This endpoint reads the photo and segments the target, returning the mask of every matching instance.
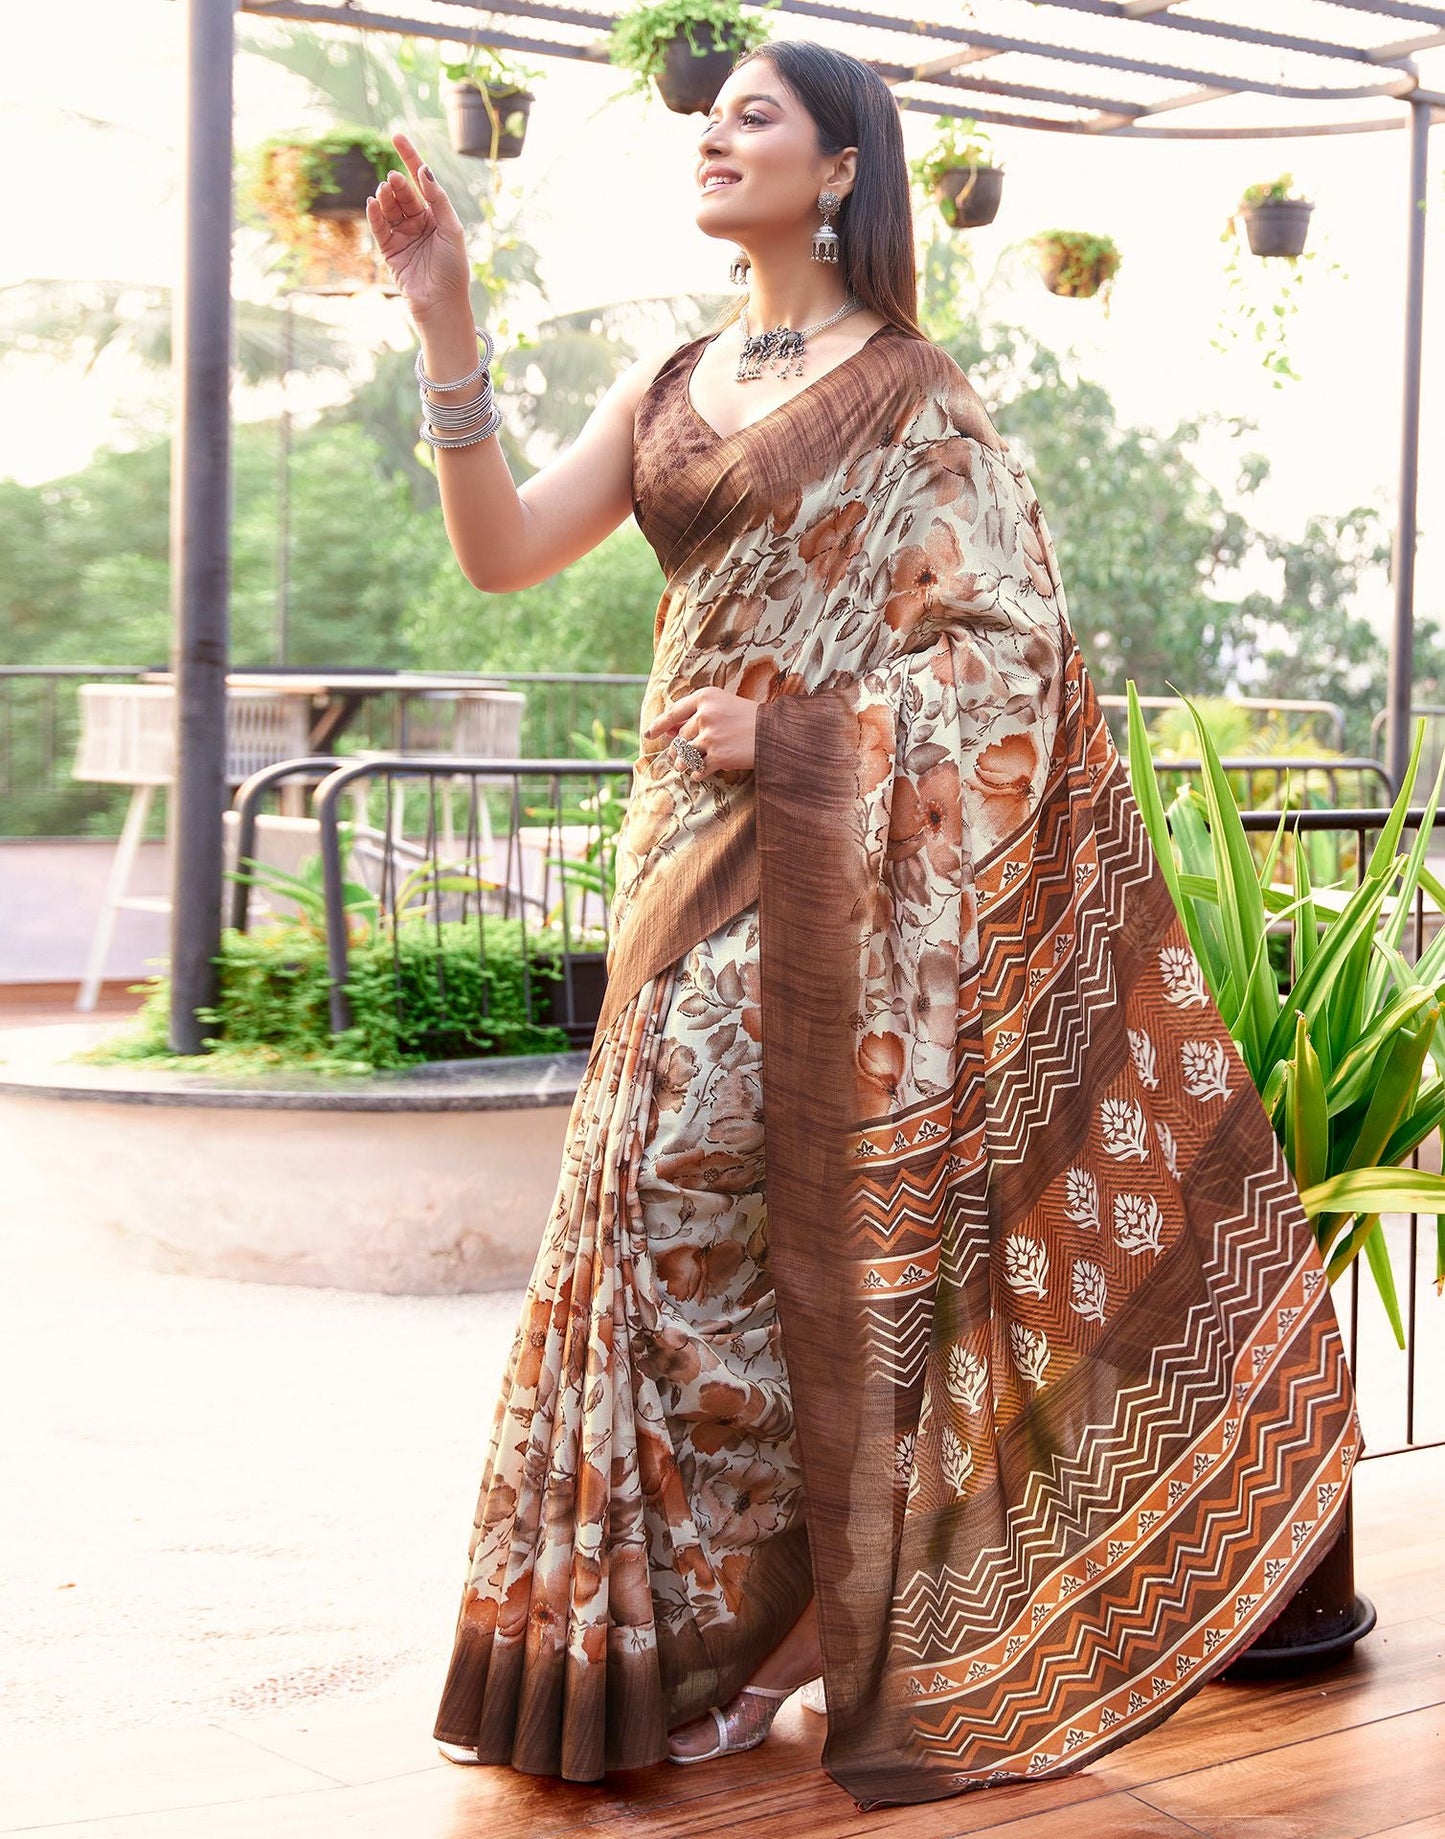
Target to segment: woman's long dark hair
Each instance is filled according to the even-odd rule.
[[[810,41],[786,40],[768,43],[737,58],[733,69],[760,58],[771,63],[814,120],[822,153],[834,154],[851,145],[858,149],[854,185],[845,197],[834,224],[840,239],[840,272],[847,290],[858,295],[864,305],[901,329],[924,337],[917,320],[917,280],[909,178],[898,107],[892,92],[877,71],[857,58]],[[724,310],[718,328],[731,324],[743,309],[741,299]]]

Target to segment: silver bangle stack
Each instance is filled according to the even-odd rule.
[[[473,327],[483,350],[476,368],[464,377],[453,382],[441,382],[428,377],[423,368],[421,353],[417,354],[415,365],[423,414],[419,433],[434,449],[467,447],[491,437],[501,425],[501,414],[494,404],[489,362],[495,347],[491,336],[480,327]],[[428,392],[455,391],[480,381],[484,384],[480,395],[461,404],[441,404],[430,399]]]

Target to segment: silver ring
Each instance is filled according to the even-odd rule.
[[[706,756],[703,750],[693,743],[678,734],[672,742],[670,750],[683,765],[692,771],[703,771],[706,766]]]

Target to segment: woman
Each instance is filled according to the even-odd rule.
[[[698,226],[737,245],[743,319],[626,370],[568,451],[516,489],[503,459],[470,313],[461,225],[410,141],[368,211],[421,335],[422,394],[450,538],[467,578],[488,593],[529,586],[581,556],[633,511],[665,568],[634,788],[620,846],[607,1001],[571,1119],[560,1181],[498,1405],[436,1737],[450,1756],[584,1779],[663,1758],[692,1763],[761,1742],[783,1697],[821,1671],[830,1726],[824,1764],[862,1805],[921,1800],[1080,1768],[1165,1718],[1259,1634],[1332,1540],[1361,1434],[1322,1265],[1272,1131],[1179,927],[1076,644],[1039,502],[956,364],[919,332],[907,176],[896,104],[868,66],[816,44],[778,43],[737,61],[698,140]]]

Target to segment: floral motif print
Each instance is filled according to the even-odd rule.
[[[725,1648],[738,1629],[749,1591],[777,1589],[768,1555],[802,1529],[802,1494],[786,1365],[767,1262],[757,976],[758,920],[752,907],[697,944],[675,968],[640,994],[605,1050],[594,1056],[573,1108],[557,1196],[514,1341],[470,1547],[458,1641],[436,1734],[510,1761],[517,1673],[550,1655],[578,1676],[611,1670],[649,1680],[657,1714],[651,1728],[574,1726],[564,1771],[584,1779],[663,1754],[666,1725],[656,1683],[678,1647]],[[487,1679],[477,1684],[479,1653],[485,1652]]]

